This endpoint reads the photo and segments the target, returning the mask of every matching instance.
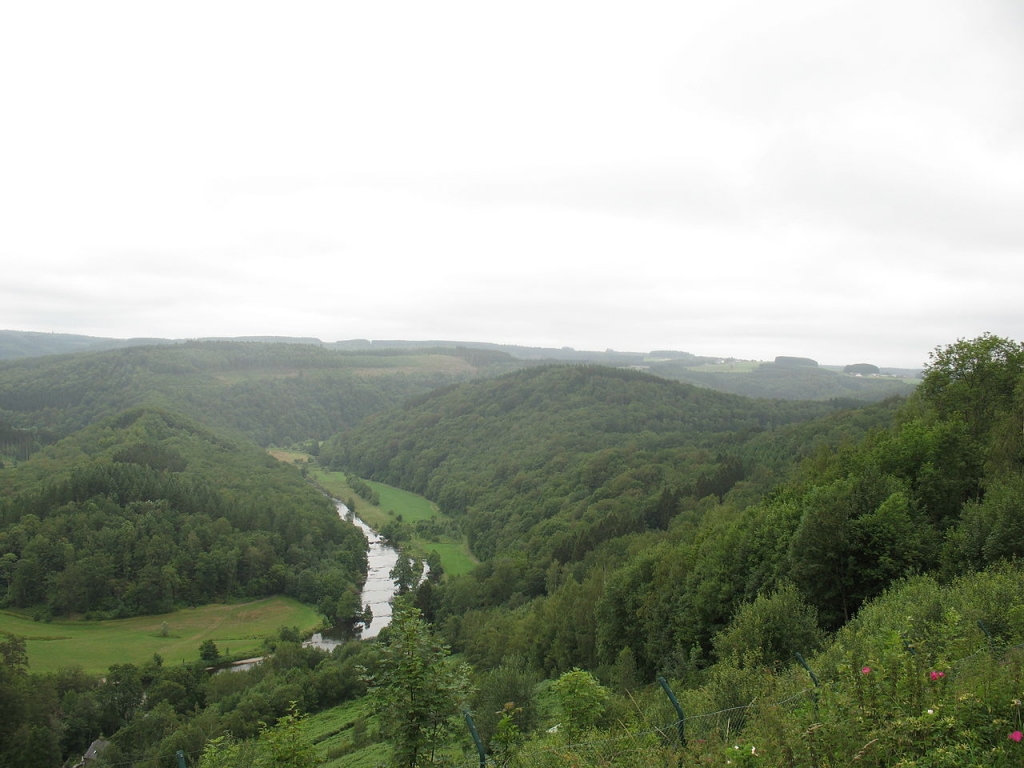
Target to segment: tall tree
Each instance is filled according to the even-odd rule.
[[[372,693],[376,707],[382,719],[382,729],[391,734],[396,765],[412,768],[425,762],[431,762],[437,750],[449,742],[458,724],[456,719],[469,694],[469,667],[450,658],[448,649],[435,639],[417,609],[399,604],[396,608],[383,650],[379,670],[374,677]]]
[[[975,438],[981,438],[987,435],[1001,415],[1013,410],[1015,391],[1024,371],[1024,344],[986,333],[972,340],[960,339],[953,344],[937,348],[932,353],[918,392],[945,417],[958,412],[964,416]]]

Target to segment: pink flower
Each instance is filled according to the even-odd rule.
[[[942,671],[933,671],[929,674],[932,681],[936,681],[941,679],[945,677],[945,673]]]
[[[1021,742],[1022,738],[1024,738],[1024,733],[1018,729],[1017,731],[1011,732],[1008,736],[1009,739],[1016,742]]]
[[[869,666],[863,666],[860,671],[862,675],[866,675],[870,674],[872,670]]]

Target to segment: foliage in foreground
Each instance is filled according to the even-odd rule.
[[[262,723],[259,735],[255,740],[239,741],[223,736],[210,740],[204,749],[199,768],[237,768],[242,765],[251,768],[312,768],[319,763],[315,749],[298,728],[302,718],[292,703],[289,713],[281,717],[273,727]]]
[[[197,757],[212,737],[258,754],[261,720],[273,727],[295,701],[302,711],[315,711],[360,694],[359,683],[376,680],[382,721],[375,737],[392,741],[397,765],[472,764],[472,747],[454,715],[466,682],[440,643],[442,637],[476,667],[471,701],[492,759],[504,765],[856,765],[931,768],[952,765],[1015,765],[1021,763],[1024,618],[1024,551],[1021,418],[1023,350],[1016,344],[988,336],[937,351],[919,394],[900,410],[896,424],[835,451],[822,447],[761,502],[750,504],[724,455],[720,465],[731,489],[682,503],[644,461],[670,457],[665,444],[686,431],[646,434],[649,453],[597,449],[556,466],[496,466],[492,499],[520,501],[493,530],[495,541],[517,542],[517,525],[547,538],[549,559],[543,566],[509,546],[470,575],[415,594],[438,623],[433,631],[416,614],[398,618],[395,637],[326,655],[283,642],[261,671],[199,680],[160,664],[115,666],[103,682],[68,673],[50,681],[28,673],[16,640],[3,650],[0,700],[15,740],[2,743],[12,765],[48,765],[104,722],[115,728],[110,764],[167,767],[176,748]],[[609,395],[656,386],[631,374],[606,377],[585,370],[554,381],[590,384]],[[553,472],[552,494],[568,475],[574,484],[559,501],[571,515],[545,517],[545,492],[530,483]],[[683,730],[663,691],[650,683],[657,673],[669,679],[686,714]],[[605,396],[602,424],[617,429],[631,414]],[[744,448],[747,459],[775,433],[766,430]],[[675,460],[707,450],[692,442]],[[467,522],[489,512],[482,506],[465,512]],[[424,690],[460,692],[433,701]],[[472,414],[451,412],[459,424],[477,421]],[[625,533],[604,521],[637,523]],[[537,520],[524,517],[537,502]]]
[[[393,759],[395,765],[410,768],[421,764],[432,763],[439,749],[451,741],[457,728],[459,712],[469,693],[469,667],[451,659],[447,648],[438,643],[416,609],[400,603],[387,630],[371,692],[372,699],[382,722],[388,723],[388,737],[394,748]]]
[[[589,727],[565,727],[566,712],[554,707],[540,728],[517,739],[510,752],[508,742],[492,738],[492,754],[503,756],[499,764],[513,766],[579,766],[720,765],[755,765],[771,768],[807,766],[899,766],[903,768],[951,768],[955,766],[1016,766],[1024,762],[1022,695],[1024,691],[1024,567],[1007,565],[958,579],[947,587],[926,576],[905,581],[868,605],[817,654],[808,654],[805,667],[792,658],[783,666],[737,663],[761,653],[761,640],[752,634],[737,645],[737,653],[703,671],[700,684],[686,688],[681,681],[671,680],[686,716],[682,743],[675,714],[661,688],[652,685],[628,691],[606,690],[603,706],[594,706],[600,698],[585,697]],[[548,690],[553,694],[580,684],[578,671],[563,674]],[[761,624],[765,636],[773,635],[782,615]],[[561,723],[554,732],[547,731],[554,721]]]

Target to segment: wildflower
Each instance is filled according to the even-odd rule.
[[[930,675],[931,681],[937,681],[945,677],[945,673],[942,671],[931,671]]]
[[[932,715],[934,714],[934,710],[932,709],[928,709],[927,712],[928,715]]]
[[[870,674],[872,670],[869,666],[863,666],[860,671],[862,675],[866,675]]]
[[[1009,739],[1015,742],[1020,742],[1024,738],[1024,734],[1021,730],[1017,730],[1010,733],[1008,736]]]

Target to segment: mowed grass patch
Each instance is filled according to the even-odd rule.
[[[375,505],[357,495],[347,482],[345,473],[315,469],[310,473],[321,487],[338,499],[345,501],[351,499],[355,500],[356,514],[373,529],[378,531],[400,515],[403,522],[412,525],[419,521],[444,516],[432,502],[422,496],[373,481],[365,481],[378,495],[381,505]],[[470,552],[464,537],[439,536],[431,539],[415,535],[410,543],[416,556],[425,557],[432,549],[437,551],[446,574],[458,575],[470,571],[478,562]]]
[[[417,544],[428,552],[432,550],[437,551],[446,573],[455,576],[470,572],[479,562],[468,551],[466,545],[462,542],[447,541],[439,537],[439,541],[432,541],[416,538]]]
[[[378,494],[380,502],[379,506],[385,510],[401,515],[404,522],[413,523],[422,520],[428,520],[441,514],[435,504],[422,496],[377,482],[367,480],[366,483]]]
[[[374,481],[364,481],[378,494],[380,501],[379,508],[386,512],[385,520],[400,517],[403,522],[412,526],[418,522],[444,517],[435,504],[422,496]],[[434,549],[440,557],[442,565],[446,573],[457,575],[465,573],[473,569],[478,561],[472,556],[464,539],[443,535],[426,537],[414,533],[411,542],[411,549],[424,556]]]
[[[255,656],[262,652],[263,637],[276,634],[281,626],[298,626],[303,633],[314,630],[323,621],[314,609],[290,598],[273,597],[244,603],[210,605],[157,615],[105,621],[66,621],[38,622],[15,614],[0,612],[0,632],[25,637],[30,671],[38,673],[55,671],[63,667],[80,666],[88,673],[103,673],[114,663],[144,663],[158,654],[169,664],[196,662],[199,658],[199,646],[204,640],[213,639],[222,655],[237,657]]]

